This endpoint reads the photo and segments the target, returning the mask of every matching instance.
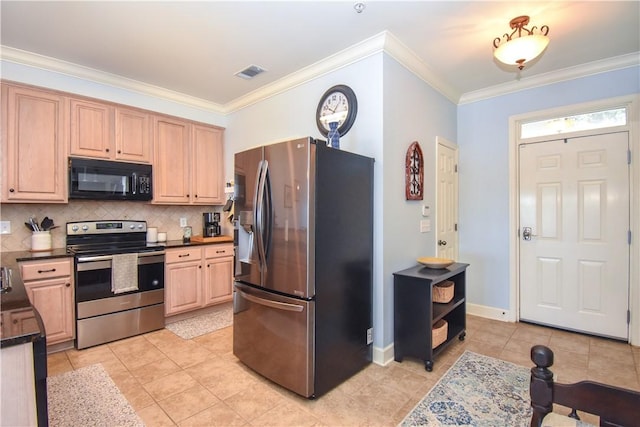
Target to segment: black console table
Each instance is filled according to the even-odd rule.
[[[394,359],[400,363],[405,356],[418,358],[424,361],[426,371],[432,371],[435,356],[439,353],[456,337],[463,341],[466,334],[466,302],[465,275],[468,264],[455,263],[444,269],[432,269],[419,265],[394,273]],[[432,303],[432,286],[446,280],[454,282],[454,297],[448,304]],[[444,319],[448,324],[448,330],[445,342],[432,349],[432,327],[439,319]]]

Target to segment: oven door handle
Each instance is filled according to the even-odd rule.
[[[97,256],[79,257],[78,256],[77,261],[79,263],[87,262],[102,261],[110,261],[114,258],[113,257],[112,255],[105,255],[101,256]]]
[[[77,258],[77,262],[81,263],[82,262],[107,261],[111,261],[113,259],[113,255],[101,255],[103,256],[97,255],[99,256],[91,256],[81,257],[83,256]],[[146,257],[164,257],[166,251],[151,251],[149,252],[141,252],[137,253],[139,259]],[[143,263],[148,263],[147,261]],[[139,260],[139,264],[141,263]]]

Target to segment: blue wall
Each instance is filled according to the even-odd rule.
[[[471,264],[467,276],[468,303],[509,310],[510,291],[509,267],[509,118],[520,114],[586,102],[640,93],[640,66],[624,69],[553,84],[458,106],[457,121],[458,125],[460,208],[460,260]]]

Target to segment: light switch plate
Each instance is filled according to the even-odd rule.
[[[186,227],[187,225],[187,218],[185,217],[181,217],[180,220],[180,227]]]
[[[0,221],[0,234],[11,234],[11,222],[9,221]]]
[[[421,220],[420,223],[420,231],[421,233],[425,233],[431,231],[430,220],[428,219],[424,220]]]

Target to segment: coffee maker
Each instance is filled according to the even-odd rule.
[[[221,235],[220,218],[220,212],[209,212],[207,213],[203,213],[203,237],[213,237]]]

